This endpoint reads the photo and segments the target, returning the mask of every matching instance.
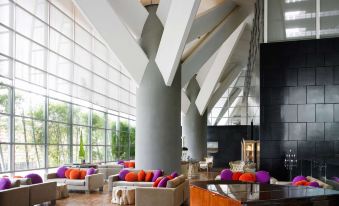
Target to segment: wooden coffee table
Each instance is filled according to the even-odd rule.
[[[62,183],[57,183],[56,194],[56,199],[58,200],[63,199],[69,197],[69,194],[68,189],[66,184]]]

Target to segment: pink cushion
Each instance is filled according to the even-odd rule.
[[[157,178],[162,176],[162,171],[158,169],[159,170],[155,170],[153,173],[152,183],[153,181],[154,183],[157,179]]]

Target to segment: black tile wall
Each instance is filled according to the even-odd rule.
[[[287,179],[288,173],[284,166],[283,162],[285,153],[291,149],[298,155],[298,159],[305,160],[316,160],[320,159],[328,161],[329,166],[328,171],[329,174],[339,173],[339,38],[333,38],[331,39],[311,40],[262,44],[260,62],[261,67],[260,80],[261,88],[260,92],[261,106],[261,120],[260,129],[261,151],[261,169],[267,169],[276,177],[282,179]],[[297,170],[307,172],[310,168],[304,167]],[[337,161],[337,165],[331,164]]]

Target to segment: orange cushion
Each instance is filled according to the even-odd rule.
[[[234,172],[232,176],[232,180],[239,180],[240,176],[244,173],[240,172]]]
[[[170,180],[174,179],[173,178],[173,176],[169,175],[166,177]]]
[[[146,182],[151,182],[153,177],[153,172],[149,171],[150,172],[146,172],[145,181]]]
[[[302,180],[297,182],[293,185],[296,186],[308,186],[309,182],[308,184],[308,181],[304,180]]]
[[[152,186],[154,187],[158,187],[158,185],[163,178],[164,177],[158,177],[155,182],[154,182]]]
[[[79,179],[80,177],[80,170],[73,169],[70,173],[70,179]]]
[[[130,162],[126,161],[124,163],[124,168],[128,168],[129,167],[129,163]]]
[[[256,177],[255,174],[251,173],[246,173],[242,174],[239,178],[240,181],[247,182],[254,182],[256,181]]]
[[[85,179],[86,174],[87,176],[87,171],[85,170],[81,170],[80,173],[80,179]]]
[[[138,181],[144,181],[145,179],[146,174],[144,170],[142,170],[138,172]]]
[[[138,180],[138,175],[137,174],[133,172],[129,172],[125,177],[125,181],[132,182],[134,182]]]
[[[21,176],[15,176],[12,178],[24,178]]]
[[[128,167],[131,168],[135,168],[135,162],[129,162]]]
[[[65,172],[65,174],[66,178],[70,179],[70,171],[71,173],[72,169],[67,169]]]

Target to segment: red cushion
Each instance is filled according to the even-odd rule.
[[[146,172],[145,181],[146,182],[151,182],[153,177],[153,172],[149,171],[150,172]]]
[[[240,176],[244,173],[240,172],[234,172],[232,176],[232,180],[239,180]]]
[[[166,177],[170,180],[174,179],[173,176],[169,175]]]
[[[137,174],[133,172],[129,172],[125,177],[125,181],[132,182],[134,182],[138,180],[138,175]]]
[[[80,170],[73,169],[70,173],[69,177],[70,175],[70,179],[79,179],[80,177]]]
[[[309,183],[307,182],[309,181],[303,180],[299,181],[298,180],[295,184],[294,182],[294,186],[308,186]]]
[[[145,181],[146,174],[144,170],[142,170],[138,172],[138,181]]]
[[[85,179],[86,174],[87,176],[87,171],[85,170],[81,170],[80,173],[80,179]]]
[[[135,162],[129,162],[128,167],[131,168],[135,168]]]
[[[254,182],[256,181],[256,177],[255,174],[251,173],[246,173],[242,174],[239,178],[240,181],[247,182]]]
[[[65,172],[65,174],[66,178],[70,179],[70,171],[71,173],[72,169],[67,169]]]
[[[154,183],[153,182],[153,187],[158,187],[158,185],[163,178],[164,177],[158,177]]]

